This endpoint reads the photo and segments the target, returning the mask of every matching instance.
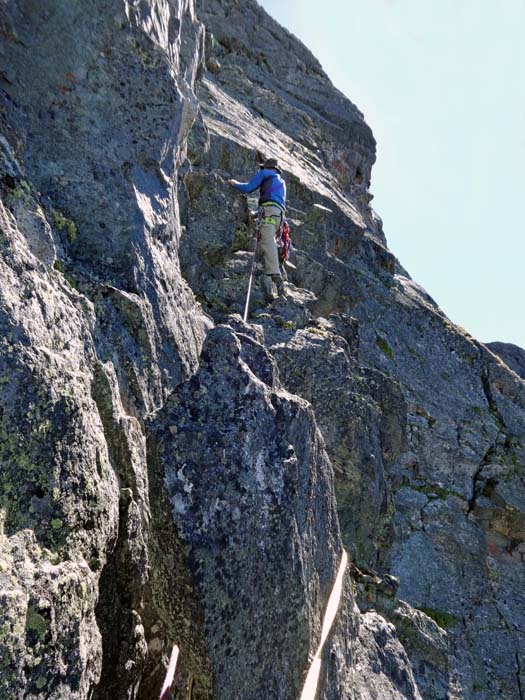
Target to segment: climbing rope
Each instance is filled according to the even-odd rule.
[[[335,581],[328,600],[323,620],[320,642],[307,674],[300,700],[315,700],[317,694],[321,665],[321,659],[324,646],[331,630],[340,606],[343,586],[343,581],[348,559],[346,551],[343,550],[341,561]],[[159,700],[167,700],[168,694],[172,686],[180,648],[174,644],[169,664]],[[191,698],[193,687],[193,678],[190,679],[189,697]]]
[[[176,645],[174,645],[172,651],[166,675],[160,696],[160,700],[167,700],[168,694],[172,686],[177,663],[179,652],[179,647]]]
[[[250,305],[250,296],[252,292],[253,275],[255,268],[255,259],[257,255],[257,244],[259,241],[259,231],[257,230],[254,241],[253,248],[253,252],[252,263],[250,271],[250,280],[248,283],[248,291],[246,295],[246,303],[244,307],[244,315],[242,319],[246,324],[248,320],[248,309]]]
[[[343,550],[340,566],[327,604],[323,621],[320,643],[310,666],[303,689],[300,700],[315,700],[317,693],[319,678],[321,667],[321,659],[324,646],[332,627],[339,608],[342,594],[343,580],[346,569],[348,557],[346,551]]]

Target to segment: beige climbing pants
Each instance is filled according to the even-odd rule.
[[[260,247],[264,256],[264,271],[266,275],[280,275],[278,254],[276,240],[276,234],[278,233],[283,214],[281,209],[277,206],[271,205],[263,205],[264,214],[260,226]]]

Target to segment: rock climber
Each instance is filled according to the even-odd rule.
[[[270,158],[261,163],[259,172],[255,174],[249,182],[243,183],[231,179],[227,182],[243,193],[252,193],[259,188],[260,226],[259,232],[260,238],[260,244],[264,257],[263,291],[267,301],[273,301],[275,297],[273,291],[273,283],[275,283],[278,295],[282,297],[286,295],[283,279],[280,271],[276,237],[281,225],[286,209],[286,186],[276,159]]]

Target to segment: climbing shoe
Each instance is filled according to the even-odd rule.
[[[272,279],[275,284],[277,289],[277,293],[279,297],[286,297],[286,292],[284,284],[284,282],[281,275],[277,275],[271,275]]]
[[[264,296],[266,302],[269,303],[273,302],[276,298],[273,286],[272,276],[264,274],[262,278],[262,289]],[[275,274],[273,277],[276,277]]]

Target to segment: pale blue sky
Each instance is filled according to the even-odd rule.
[[[525,0],[298,0],[259,0],[267,11],[311,48],[332,80],[362,111],[378,142],[378,157],[372,176],[373,206],[383,219],[389,246],[414,279],[423,285],[450,317],[481,341],[499,340],[525,346],[524,310],[525,286]]]

